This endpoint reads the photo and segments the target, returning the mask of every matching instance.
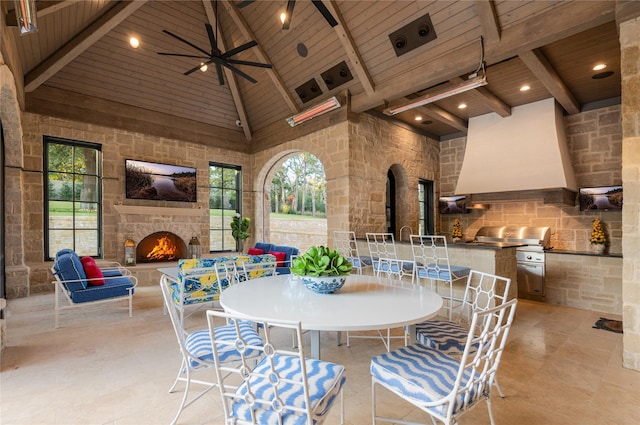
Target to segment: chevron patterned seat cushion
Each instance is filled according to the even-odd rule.
[[[460,365],[456,359],[442,352],[420,344],[415,344],[373,357],[370,366],[371,374],[379,381],[401,394],[406,398],[413,400],[418,404],[434,402],[447,396],[453,389]],[[482,395],[480,391],[471,390],[471,399],[466,401],[466,405],[472,404]],[[465,403],[459,395],[454,406],[454,413],[465,407]],[[445,404],[431,408],[441,415],[445,415]],[[466,385],[470,378],[468,372],[463,376],[461,386]]]
[[[379,270],[385,272],[399,273],[399,263],[402,263],[402,267],[403,271],[407,272],[411,272],[414,267],[414,263],[409,261],[393,260],[379,259],[380,261],[373,263],[374,268],[377,272]]]
[[[202,329],[194,332],[188,335],[185,341],[185,346],[191,355],[202,361],[213,362],[213,351],[209,329]],[[240,334],[247,345],[262,345],[262,339],[250,322],[242,322],[240,325]],[[235,341],[237,336],[234,325],[226,325],[214,329],[215,338],[227,341]],[[218,350],[219,358],[221,362],[228,362],[237,361],[241,359],[239,352],[231,346],[223,345]],[[253,357],[259,355],[260,351],[250,349],[245,352],[246,357]],[[191,359],[191,367],[196,368],[201,365],[198,361]]]
[[[306,408],[305,403],[302,382],[300,357],[277,354],[273,358],[265,357],[256,367],[249,378],[235,392],[242,397],[233,401],[232,410],[234,417],[251,422],[251,410],[255,411],[258,424],[265,425],[277,424],[292,425],[303,425],[307,424],[306,414],[289,410],[284,407],[281,411],[283,421],[279,422],[279,413],[272,407],[279,402],[274,403],[274,384],[277,388],[280,405]],[[328,411],[346,380],[345,370],[342,365],[315,359],[305,359],[305,365],[307,374],[313,423],[318,423]],[[255,400],[254,406],[248,405],[245,396],[250,388]],[[293,379],[300,384],[294,384],[284,381]],[[275,366],[271,370],[271,360]]]
[[[426,321],[416,325],[416,337],[418,342],[431,348],[448,353],[462,353],[464,350],[469,330],[457,324],[447,321],[434,320],[430,321]]]
[[[454,276],[451,276],[448,269],[446,265],[431,263],[433,264],[429,264],[424,268],[420,268],[416,271],[419,278],[433,279],[442,280],[455,280],[465,276],[468,276],[470,272],[470,268],[462,266],[450,266],[451,274]]]

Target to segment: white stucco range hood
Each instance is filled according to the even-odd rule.
[[[495,195],[499,193],[518,191],[566,191],[577,192],[577,186],[567,147],[562,111],[552,98],[513,108],[511,116],[504,118],[494,113],[470,118],[465,154],[456,189],[456,195],[492,194],[494,199],[499,199]]]

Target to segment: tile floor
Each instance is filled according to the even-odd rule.
[[[182,392],[168,394],[180,361],[177,344],[168,317],[162,314],[162,299],[159,287],[142,287],[137,290],[134,301],[134,318],[128,318],[125,309],[116,309],[114,304],[87,310],[67,311],[61,318],[61,329],[53,329],[53,294],[40,295],[8,301],[7,339],[1,362],[0,387],[0,423],[4,425],[23,424],[137,424],[168,424],[175,414]],[[544,424],[619,425],[640,423],[640,373],[621,368],[622,335],[592,328],[600,313],[524,301],[519,302],[517,315],[499,373],[501,386],[507,394],[506,399],[494,398],[493,405],[497,424]],[[371,424],[370,357],[383,350],[381,341],[362,339],[352,341],[351,347],[337,346],[334,332],[323,335],[323,358],[344,364],[349,372],[345,392],[346,423],[352,425]],[[178,424],[223,424],[217,393],[213,392],[183,411]],[[428,423],[424,414],[382,390],[379,394],[380,411],[385,414]],[[481,404],[459,420],[459,424],[489,424],[485,405]],[[205,314],[201,311],[188,318],[191,326],[206,327]],[[339,424],[338,409],[334,408],[325,424]]]

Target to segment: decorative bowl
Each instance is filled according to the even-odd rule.
[[[344,284],[346,280],[347,276],[343,275],[344,276],[300,276],[304,285],[309,289],[317,293],[322,294],[327,294],[332,293],[340,289]]]

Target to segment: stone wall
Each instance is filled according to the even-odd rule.
[[[552,230],[551,244],[554,248],[576,251],[588,251],[591,225],[594,218],[599,217],[605,225],[608,235],[609,253],[622,253],[622,213],[618,211],[579,211],[579,205],[567,206],[560,204],[544,204],[541,191],[539,196],[528,194],[522,199],[491,202],[489,210],[470,210],[470,214],[454,215],[440,215],[438,234],[450,235],[454,217],[460,219],[465,238],[473,238],[480,227],[491,225],[549,226]],[[579,187],[616,185],[622,183],[622,154],[622,132],[620,106],[612,106],[565,117],[565,124],[568,146],[577,182]],[[465,138],[442,142],[440,169],[441,178],[440,191],[441,196],[453,195],[464,155]]]
[[[283,245],[297,247],[301,253],[305,252],[312,246],[323,245],[328,246],[327,223],[327,219],[321,219],[315,220],[307,219],[300,219],[293,216],[290,218],[270,218],[270,239],[267,241],[278,245]]]
[[[177,234],[187,242],[194,234],[198,236],[203,246],[209,246],[208,189],[208,168],[211,161],[242,166],[244,178],[243,206],[249,214],[253,211],[250,186],[252,171],[249,155],[193,143],[135,133],[28,113],[21,114],[23,137],[22,159],[25,165],[20,169],[10,168],[19,176],[11,181],[23,196],[24,218],[25,225],[20,233],[7,232],[7,246],[23,247],[24,263],[28,271],[28,279],[7,277],[7,297],[14,298],[40,292],[52,292],[50,272],[52,261],[44,261],[43,226],[44,217],[43,188],[43,136],[53,136],[62,138],[96,143],[102,145],[103,187],[103,256],[105,260],[122,262],[124,258],[124,240],[129,236],[138,241],[153,231],[167,230]],[[125,198],[124,165],[125,159],[137,159],[147,161],[188,166],[197,168],[198,190],[198,203],[133,200]]]
[[[621,52],[622,90],[622,128],[623,134],[622,165],[623,181],[625,189],[625,204],[623,212],[623,228],[625,236],[623,250],[624,257],[622,287],[624,336],[623,334],[623,364],[631,369],[640,370],[640,276],[639,272],[640,268],[640,43],[640,18],[635,18],[619,25]]]

